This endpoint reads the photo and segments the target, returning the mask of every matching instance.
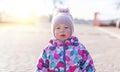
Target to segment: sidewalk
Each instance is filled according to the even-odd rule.
[[[109,34],[110,35],[119,39],[120,39],[120,28],[112,27],[98,27],[98,29],[104,32]]]
[[[80,29],[76,30],[76,34],[78,35],[80,39],[86,46],[88,50],[91,54],[95,63],[95,65],[97,72],[119,72],[120,70],[120,66],[119,62],[120,64],[119,58],[120,60],[120,38],[119,40],[120,34],[120,30],[116,29],[116,28],[96,27],[90,26],[80,25],[76,27]]]
[[[41,53],[42,49],[48,42],[48,41],[51,37],[50,24],[44,24],[42,23],[41,25],[33,26],[20,26],[4,27],[0,27],[0,58],[0,72],[33,72],[36,66],[37,60]],[[80,40],[87,48],[91,55],[94,61],[95,67],[97,71],[95,72],[119,72],[120,70],[120,51],[120,39],[118,38],[120,33],[119,32],[120,30],[115,30],[111,28],[95,27],[94,27],[90,25],[82,25],[84,24],[77,25],[76,23],[75,28],[75,34]],[[105,31],[111,32],[116,34],[118,37],[113,36]]]

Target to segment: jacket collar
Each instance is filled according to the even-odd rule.
[[[52,39],[48,42],[51,44],[55,46],[65,46],[63,45],[67,46],[74,45],[78,45],[78,38],[74,36],[72,36],[72,37],[64,41],[58,40],[56,39]]]

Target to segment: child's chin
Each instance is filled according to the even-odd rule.
[[[67,38],[62,36],[60,39],[61,40],[66,40]]]

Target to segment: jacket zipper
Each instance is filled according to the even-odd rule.
[[[63,46],[64,54],[63,58],[64,62],[64,72],[66,72],[66,64],[65,53],[66,55],[65,48],[65,41],[63,41]]]

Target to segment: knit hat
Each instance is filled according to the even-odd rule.
[[[54,34],[54,30],[57,25],[60,24],[65,24],[70,27],[71,33],[72,36],[74,29],[73,23],[73,19],[70,13],[66,11],[64,12],[59,12],[54,15],[52,19],[51,28],[53,34]]]

